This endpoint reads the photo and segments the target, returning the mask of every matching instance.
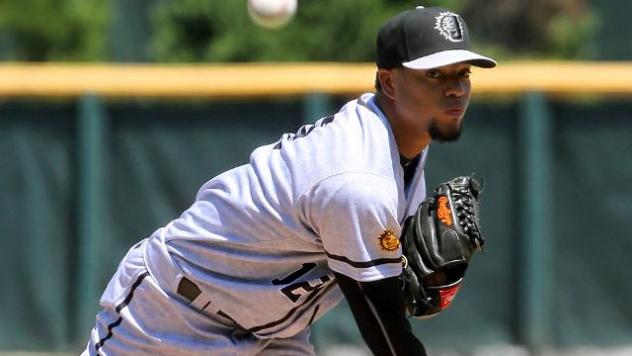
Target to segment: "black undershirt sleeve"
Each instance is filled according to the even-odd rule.
[[[363,338],[374,355],[394,355],[398,356],[419,355],[425,356],[426,353],[423,345],[413,334],[404,309],[404,298],[399,279],[394,277],[371,282],[360,282],[341,274],[334,272],[338,283],[347,300],[358,327]]]

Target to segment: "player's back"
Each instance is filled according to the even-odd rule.
[[[147,250],[148,267],[166,289],[175,291],[182,274],[193,280],[202,290],[215,295],[214,303],[245,327],[262,336],[286,336],[296,332],[336,304],[342,297],[333,284],[333,275],[327,265],[327,255],[319,234],[319,226],[311,219],[310,210],[313,189],[333,189],[332,194],[345,194],[345,190],[336,191],[350,179],[356,182],[371,182],[364,189],[377,195],[386,194],[393,203],[398,216],[402,214],[405,206],[399,157],[388,123],[365,103],[373,96],[366,95],[345,105],[337,114],[321,119],[314,125],[303,126],[296,134],[286,134],[276,143],[260,147],[252,153],[250,163],[222,173],[201,186],[193,205],[179,217],[153,234]],[[257,307],[257,314],[244,315],[241,307],[265,302],[268,308]],[[348,222],[342,220],[327,223],[344,225]]]

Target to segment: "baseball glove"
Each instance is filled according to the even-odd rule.
[[[479,216],[479,195],[482,191],[480,182],[470,176],[461,176],[440,184],[434,191],[434,195],[423,201],[416,212],[405,221],[401,235],[404,267],[402,277],[406,307],[411,316],[425,318],[435,315],[449,306],[461,285],[466,270],[475,252],[482,250],[485,241],[480,231]]]

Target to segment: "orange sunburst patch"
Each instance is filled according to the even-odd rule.
[[[379,237],[379,239],[380,247],[384,250],[389,252],[393,252],[399,249],[400,244],[399,240],[395,235],[390,229],[386,229]]]
[[[446,225],[448,226],[452,226],[453,224],[451,210],[449,206],[449,201],[447,197],[445,196],[440,196],[438,199],[437,215],[440,220]]]

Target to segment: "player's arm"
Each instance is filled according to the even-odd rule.
[[[401,287],[401,282],[397,277],[393,277],[370,282],[360,282],[339,273],[334,272],[338,283],[347,300],[362,336],[374,355],[426,355],[424,346],[413,334],[405,313],[403,293]]]
[[[405,314],[405,308],[402,286],[398,279],[402,271],[401,249],[397,237],[400,232],[398,217],[398,193],[396,184],[391,179],[381,176],[369,174],[345,174],[330,177],[314,186],[306,196],[306,223],[321,237],[330,268],[335,274],[342,290],[348,301],[363,337],[374,354],[379,355],[426,355],[423,346],[413,335]]]

